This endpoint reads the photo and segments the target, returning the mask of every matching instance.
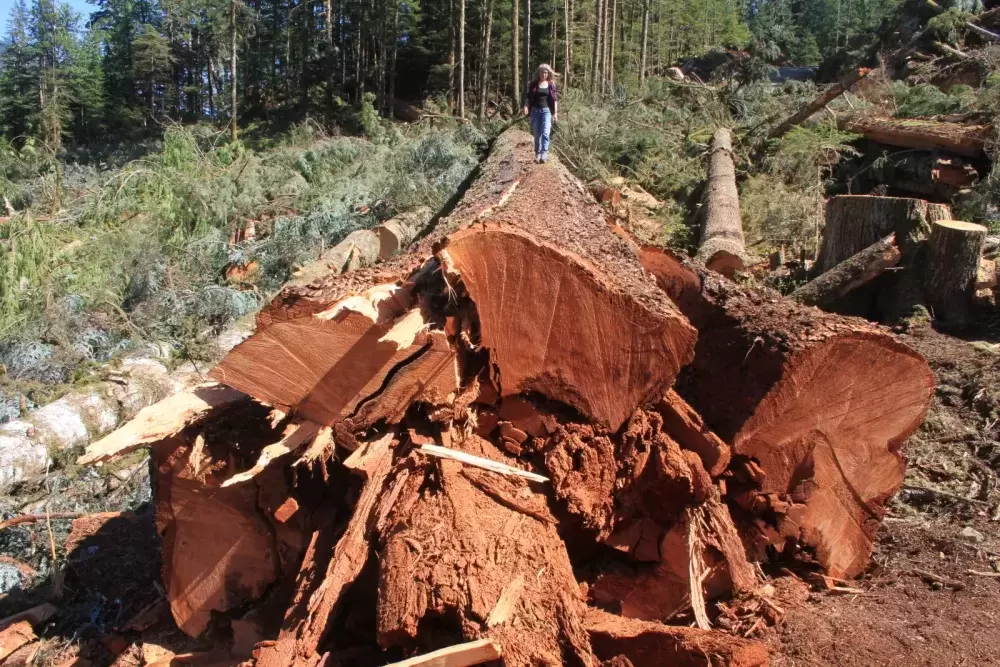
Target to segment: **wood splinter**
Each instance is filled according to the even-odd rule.
[[[489,639],[481,639],[452,646],[391,664],[385,667],[469,667],[500,659],[501,655],[501,646]]]
[[[482,468],[503,475],[522,477],[534,482],[548,482],[549,478],[530,472],[460,451],[435,445],[421,445],[419,451],[431,456],[458,461],[464,464]]]

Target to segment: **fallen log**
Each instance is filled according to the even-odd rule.
[[[838,126],[841,130],[862,135],[875,142],[906,148],[925,150],[940,150],[966,157],[977,157],[982,154],[985,141],[991,136],[992,129],[990,125],[982,124],[964,124],[921,119],[901,119],[855,116],[838,117]]]
[[[768,138],[773,139],[779,138],[788,132],[793,127],[805,121],[832,101],[850,89],[869,74],[871,70],[867,68],[856,68],[843,77],[840,81],[827,89],[797,112],[783,121],[769,133]]]
[[[987,231],[986,227],[972,223],[950,220],[940,220],[933,223],[930,236],[927,269],[924,282],[928,303],[932,308],[935,319],[950,326],[961,327],[966,325],[973,296]]]
[[[499,376],[502,396],[534,391],[567,404],[615,429],[623,423],[637,404],[663,395],[690,354],[696,334],[668,299],[646,281],[638,261],[608,228],[598,206],[581,197],[580,185],[555,161],[544,169],[532,169],[528,135],[511,130],[498,139],[478,178],[444,228],[426,238],[416,249],[378,268],[283,292],[259,315],[257,333],[239,346],[212,372],[212,376],[273,406],[325,425],[340,422],[376,393],[389,373],[398,374],[428,346],[427,334],[419,333],[411,346],[401,347],[382,338],[415,305],[421,293],[461,286],[475,305],[478,333]],[[551,204],[542,217],[535,204],[540,197]],[[445,323],[432,318],[428,322],[431,332]],[[441,274],[434,267],[443,266],[448,285],[440,285]]]
[[[788,296],[792,299],[806,306],[826,304],[873,280],[888,269],[897,265],[901,257],[900,250],[896,247],[894,235],[890,235],[838,264],[818,277],[798,288]]]
[[[712,143],[705,196],[705,215],[697,258],[709,268],[731,278],[735,272],[743,270],[747,264],[747,258],[740,214],[738,193],[736,185],[731,133],[728,129],[722,128],[715,132]]]
[[[384,261],[389,259],[398,252],[410,245],[419,234],[427,228],[433,216],[432,211],[427,207],[420,207],[414,210],[403,213],[377,226],[373,230],[379,241],[379,247],[378,258]]]

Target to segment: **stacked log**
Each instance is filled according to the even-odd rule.
[[[257,665],[382,664],[411,655],[470,664],[500,656],[506,665],[601,664],[767,665],[765,646],[715,629],[709,598],[756,593],[758,563],[779,551],[809,553],[831,576],[853,576],[865,567],[884,504],[903,482],[902,444],[920,421],[933,389],[927,362],[887,333],[860,321],[808,309],[768,291],[737,287],[713,271],[635,249],[608,229],[600,208],[559,163],[533,164],[530,135],[511,130],[501,136],[463,200],[415,248],[378,265],[288,288],[258,316],[257,331],[211,373],[221,385],[152,410],[112,440],[92,447],[87,460],[105,460],[138,445],[152,445],[168,595],[177,626],[194,636],[213,624],[252,625],[261,640],[249,658]]]

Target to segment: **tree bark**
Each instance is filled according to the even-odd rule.
[[[953,218],[951,209],[949,205],[940,203],[928,203],[927,210],[928,223],[933,223],[942,220],[952,220]]]
[[[448,96],[449,112],[454,114],[456,105],[456,56],[457,34],[455,23],[454,0],[449,0],[449,89]]]
[[[739,205],[731,143],[731,132],[727,129],[718,129],[713,137],[705,199],[705,218],[697,257],[709,268],[731,278],[735,272],[743,270],[746,265],[746,254]]]
[[[231,86],[231,140],[234,142],[238,141],[238,104],[237,81],[237,29],[236,24],[237,4],[238,0],[231,0],[230,11],[230,40],[231,52],[230,56]]]
[[[459,26],[458,30],[459,48],[459,66],[458,89],[458,101],[459,117],[464,120],[466,116],[465,99],[465,71],[466,67],[465,48],[466,8],[466,0],[458,0],[459,4]]]
[[[519,23],[519,0],[513,0],[511,44],[512,62],[512,87],[511,92],[515,111],[519,109],[523,102],[522,98],[524,91],[524,84],[521,79],[520,72],[519,44],[520,40]]]
[[[599,78],[600,74],[601,58],[602,27],[603,23],[603,5],[608,0],[595,0],[596,5],[594,29],[594,46],[592,59],[591,78],[590,90],[592,95],[600,91],[600,83]]]
[[[895,242],[901,253],[903,263],[914,254],[917,243],[925,238],[929,230],[927,219],[927,202],[919,199],[868,196],[863,195],[832,196],[826,203],[826,224],[814,272],[819,275],[882,239],[891,233],[895,233]]]
[[[771,131],[768,138],[773,139],[779,138],[785,134],[792,128],[807,120],[815,113],[822,109],[830,102],[840,95],[849,90],[856,84],[868,75],[871,70],[867,68],[859,68],[850,72],[840,81],[829,88],[794,114],[786,119]]]
[[[570,0],[564,0],[564,54],[563,77],[563,88],[565,89],[570,86],[572,67],[572,57],[571,53],[572,39],[572,20],[570,8]]]
[[[888,269],[898,265],[901,255],[895,244],[894,236],[890,235],[838,264],[828,271],[792,292],[789,298],[808,306],[814,305],[821,306],[831,302],[857,288],[872,281]]]
[[[930,120],[908,119],[872,118],[871,117],[842,117],[837,120],[841,130],[860,134],[873,141],[894,146],[923,150],[941,150],[967,157],[977,157],[982,154],[985,141],[991,136],[991,125],[971,125]]]
[[[648,47],[648,39],[650,12],[650,0],[643,0],[642,19],[641,46],[640,56],[639,79],[640,86],[644,85],[647,69]]]
[[[602,32],[600,86],[600,91],[602,95],[606,93],[607,87],[609,68],[609,52],[608,48],[610,36],[609,35],[609,23],[610,5],[612,0],[603,0],[602,27]]]
[[[530,79],[533,68],[531,61],[531,0],[524,0],[525,15],[524,16],[523,36],[524,40],[523,49],[524,73],[526,79]]]
[[[928,304],[932,308],[935,319],[951,327],[960,328],[966,326],[987,231],[986,227],[972,223],[950,220],[938,220],[931,225],[927,270],[924,281]]]
[[[615,82],[615,56],[617,41],[617,32],[618,28],[617,24],[618,14],[618,0],[613,0],[610,29],[610,50],[608,70],[609,70],[609,89],[613,93]]]
[[[480,92],[478,114],[481,120],[485,118],[487,103],[487,85],[489,73],[489,64],[493,16],[494,0],[486,0],[485,11],[484,43],[482,52],[480,55],[481,59],[480,66]]]

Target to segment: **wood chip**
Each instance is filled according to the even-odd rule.
[[[504,475],[522,477],[534,482],[549,482],[548,478],[534,473],[516,468],[488,459],[472,455],[461,451],[433,445],[423,445],[418,448],[423,453],[435,457],[458,461],[464,464],[480,468]]]
[[[501,655],[501,647],[490,639],[481,639],[450,647],[388,665],[385,667],[468,667],[500,659]]]
[[[266,446],[261,452],[257,461],[251,469],[237,474],[223,482],[221,486],[225,488],[238,483],[246,482],[260,474],[271,462],[283,456],[299,449],[316,436],[321,428],[318,424],[308,421],[304,421],[292,427],[280,442]]]
[[[519,575],[505,587],[488,617],[486,621],[487,627],[491,628],[504,623],[509,620],[513,611],[516,606],[524,587],[524,579],[523,575]]]

